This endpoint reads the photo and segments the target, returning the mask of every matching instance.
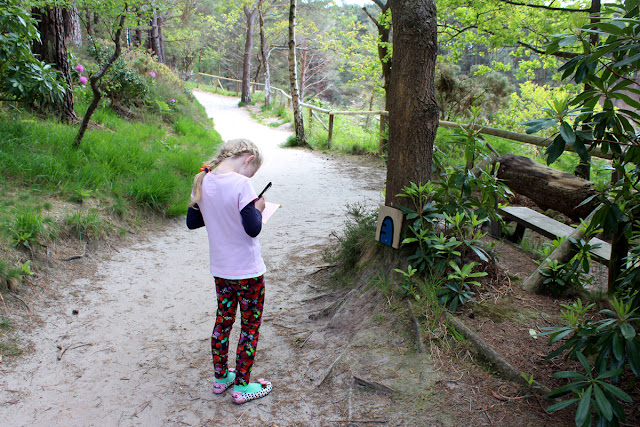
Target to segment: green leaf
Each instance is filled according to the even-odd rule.
[[[622,323],[620,326],[621,331],[622,335],[626,340],[630,340],[634,338],[636,336],[636,332],[632,325],[628,323]]]
[[[594,385],[593,392],[594,390],[595,403],[604,417],[609,421],[612,421],[613,413],[612,406],[600,388]]]
[[[579,402],[575,417],[575,421],[578,426],[584,426],[590,413],[590,403],[592,392],[592,387],[594,386],[589,386],[584,393]]]
[[[561,372],[554,373],[553,376],[557,378],[578,378],[586,380],[587,378],[589,378],[584,375],[577,372],[569,371],[559,371]]]
[[[632,397],[622,390],[608,383],[602,382],[600,383],[599,383],[606,391],[612,394],[618,398],[619,399],[626,402],[632,402]]]
[[[627,356],[630,367],[632,371],[636,376],[640,376],[640,349],[638,349],[637,340],[627,340],[626,342]]]
[[[550,164],[554,163],[563,153],[565,148],[565,141],[560,134],[554,140],[552,144],[548,146],[545,152],[547,156],[547,163]]]
[[[580,401],[580,398],[573,398],[565,401],[559,402],[553,405],[552,405],[546,409],[548,412],[552,412],[556,411],[561,410],[571,405]]]
[[[567,122],[563,121],[561,124],[560,129],[560,134],[566,143],[571,144],[575,143],[576,136],[572,128]]]
[[[587,373],[591,373],[591,367],[586,358],[581,352],[577,352],[576,355],[579,361]]]
[[[614,68],[620,68],[627,65],[632,63],[638,60],[640,60],[640,53],[638,53],[619,62],[613,63],[615,64],[611,67]]]

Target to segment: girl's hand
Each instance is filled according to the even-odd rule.
[[[260,211],[261,212],[263,212],[266,206],[266,202],[263,196],[254,203],[256,209]]]

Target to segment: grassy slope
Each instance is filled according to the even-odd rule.
[[[139,120],[131,121],[120,118],[105,104],[92,117],[90,127],[79,149],[72,146],[78,127],[44,119],[23,111],[6,109],[0,111],[0,221],[3,230],[0,234],[0,290],[15,286],[27,274],[22,267],[44,245],[56,238],[69,237],[95,239],[118,230],[117,224],[133,224],[140,216],[151,214],[171,216],[185,214],[193,177],[198,172],[203,160],[211,156],[221,141],[202,107],[185,91],[168,91],[176,99],[172,106],[146,106],[135,112]],[[76,98],[76,112],[81,116],[86,109],[85,94],[79,88]]]

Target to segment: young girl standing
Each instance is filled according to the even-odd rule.
[[[216,320],[211,339],[211,344],[215,377],[213,393],[220,394],[233,384],[233,401],[238,404],[266,396],[272,389],[271,383],[263,379],[250,383],[250,374],[257,347],[265,293],[264,282],[265,265],[261,256],[260,245],[257,237],[261,230],[262,211],[265,207],[265,198],[258,198],[249,180],[261,166],[262,156],[256,145],[247,139],[229,140],[222,146],[218,155],[204,166],[195,178],[190,206],[197,207],[201,212],[207,230],[210,252],[210,270],[215,280],[218,304]],[[230,332],[233,325],[238,304],[241,312],[241,332],[236,354],[236,369],[228,368],[227,359]]]

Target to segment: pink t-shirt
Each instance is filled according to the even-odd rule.
[[[248,204],[258,198],[249,178],[234,172],[218,175],[211,172],[206,174],[202,184],[202,194],[198,204],[203,216],[208,235],[210,254],[210,271],[216,277],[235,280],[256,277],[265,273],[266,269],[261,253],[258,237],[252,238],[244,231],[240,211]]]

